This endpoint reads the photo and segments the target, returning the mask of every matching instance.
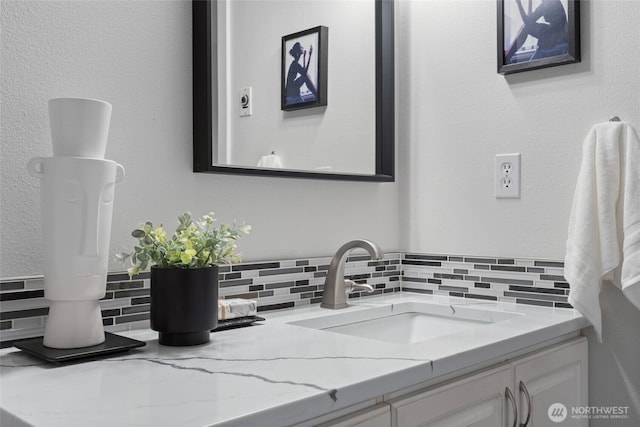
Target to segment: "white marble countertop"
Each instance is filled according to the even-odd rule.
[[[0,422],[1,426],[173,426],[288,426],[363,402],[458,370],[492,361],[496,362],[526,351],[534,346],[578,331],[588,324],[575,310],[561,309],[406,293],[360,300],[347,309],[334,311],[311,306],[261,314],[268,320],[261,325],[215,333],[209,344],[190,347],[158,346],[156,332],[148,330],[134,331],[120,334],[148,342],[146,347],[96,360],[58,365],[44,363],[13,348],[0,350]],[[522,314],[514,318],[413,344],[394,344],[287,324],[293,321],[406,301],[435,302],[451,306],[474,305],[494,310]]]

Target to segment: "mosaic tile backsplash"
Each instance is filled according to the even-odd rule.
[[[376,289],[372,294],[355,292],[349,298],[357,298],[401,291],[519,303],[561,308],[572,308],[567,302],[569,286],[563,276],[563,262],[524,259],[405,253],[388,253],[383,260],[373,261],[366,255],[349,257],[345,270],[346,277],[359,283],[368,283]],[[247,298],[257,300],[259,312],[317,303],[321,302],[324,281],[331,257],[246,263],[220,267],[219,283],[221,298]],[[0,279],[0,347],[10,346],[16,340],[43,335],[49,305],[44,296],[42,276],[21,278]],[[115,332],[149,327],[150,307],[149,272],[141,273],[130,280],[127,273],[117,272],[108,275],[106,297],[100,302],[106,332]]]

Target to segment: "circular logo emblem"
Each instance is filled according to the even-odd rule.
[[[554,403],[548,407],[548,417],[552,422],[559,423],[563,421],[567,418],[568,412],[566,406],[560,403]]]

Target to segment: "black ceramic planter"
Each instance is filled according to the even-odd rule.
[[[152,329],[159,332],[159,343],[164,345],[179,346],[197,345],[209,342],[210,338],[210,331],[217,326],[218,302],[218,266],[191,269],[173,268],[160,268],[155,266],[151,268],[151,288],[150,323]]]

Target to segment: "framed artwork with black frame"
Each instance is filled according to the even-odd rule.
[[[282,37],[282,44],[281,109],[287,111],[327,105],[327,90],[328,28],[324,26],[319,26]]]
[[[497,0],[497,45],[498,73],[508,74],[561,65],[580,62],[581,58],[580,49],[580,27],[579,0]]]

